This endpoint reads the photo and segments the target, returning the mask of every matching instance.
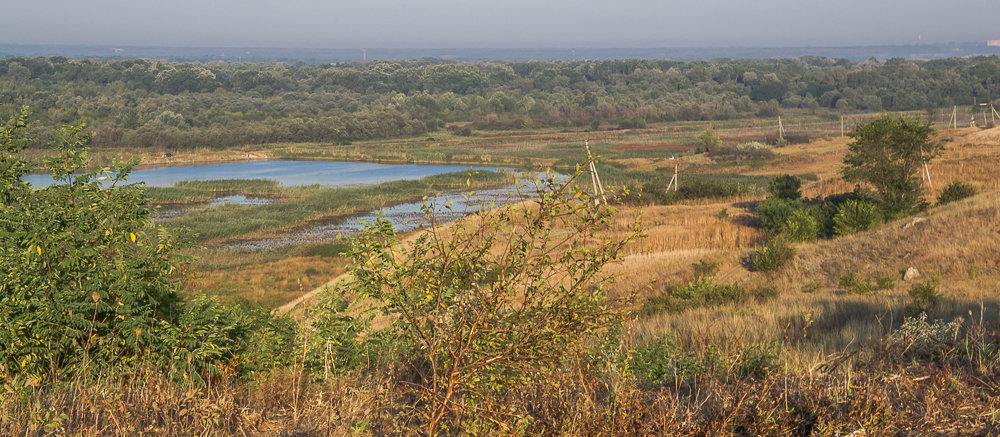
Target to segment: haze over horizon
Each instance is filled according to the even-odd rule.
[[[374,0],[334,4],[320,0],[289,0],[280,3],[260,0],[176,1],[95,0],[88,2],[68,0],[45,0],[7,4],[0,22],[0,44],[66,44],[143,46],[348,48],[353,47],[407,48],[709,47],[845,46],[938,43],[1000,39],[1000,30],[996,30],[995,17],[1000,15],[1000,1],[976,0],[956,6],[928,0],[889,0],[876,2],[856,0],[811,4],[797,0],[760,0],[753,2],[730,0],[707,0],[703,2],[654,2],[646,0],[623,0],[614,3],[592,0],[521,1],[491,2],[451,0]]]

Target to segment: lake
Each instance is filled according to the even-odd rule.
[[[127,182],[134,183],[142,182],[151,187],[170,187],[181,181],[237,179],[264,179],[273,180],[284,186],[318,185],[332,187],[367,185],[400,180],[414,180],[433,175],[468,170],[471,166],[455,165],[406,164],[383,164],[360,162],[320,161],[293,161],[272,160],[214,164],[176,166],[132,171]],[[53,180],[46,174],[32,174],[21,178],[37,189],[53,184]],[[475,167],[479,169],[499,169],[490,167]]]

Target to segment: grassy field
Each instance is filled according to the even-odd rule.
[[[307,144],[278,144],[243,150],[194,152],[189,156],[175,156],[172,162],[275,158],[292,159],[333,159],[433,163],[501,164],[522,167],[557,166],[566,170],[585,160],[584,140],[600,158],[599,171],[604,185],[643,191],[643,217],[651,237],[632,251],[637,260],[624,274],[635,287],[648,287],[642,272],[648,272],[658,280],[679,279],[690,264],[702,258],[718,259],[732,279],[745,279],[738,266],[746,253],[765,237],[752,223],[751,204],[764,197],[766,185],[774,175],[789,173],[803,179],[803,195],[811,198],[852,190],[853,186],[841,181],[838,173],[848,138],[839,136],[840,122],[803,114],[784,118],[785,129],[804,142],[773,149],[770,156],[752,159],[733,159],[695,154],[698,134],[711,125],[726,143],[769,139],[777,124],[777,120],[737,120],[719,123],[681,123],[658,125],[642,130],[478,132],[470,138],[444,133],[428,138],[360,142],[347,145]],[[325,223],[395,203],[416,200],[429,192],[466,188],[463,174],[375,186],[330,190],[317,187],[278,188],[267,181],[234,181],[186,183],[167,189],[148,189],[153,201],[165,205],[197,205],[222,195],[241,194],[277,200],[269,205],[232,205],[202,209],[167,222],[170,227],[192,229],[199,244],[213,247],[211,258],[259,259],[262,255],[254,253],[240,254],[218,248],[225,244],[274,236],[317,223]],[[282,254],[262,256],[270,261],[240,263],[239,271],[197,261],[202,283],[212,294],[237,296],[278,306],[321,284],[341,270],[337,257],[324,260]],[[940,137],[948,143],[948,152],[931,165],[936,189],[953,180],[967,181],[982,189],[1000,188],[995,173],[996,149],[986,146],[997,141],[976,129],[943,130]],[[678,193],[664,191],[677,165],[681,189]],[[476,179],[476,188],[490,187],[506,181]],[[263,284],[247,278],[275,278]],[[150,164],[169,164],[159,158],[150,160]],[[934,198],[934,190],[928,189],[928,199]]]

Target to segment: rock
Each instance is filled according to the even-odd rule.
[[[900,228],[902,229],[907,229],[925,221],[925,218],[921,217],[918,217],[914,218],[909,222],[905,224]]]
[[[903,275],[903,280],[906,281],[910,281],[920,277],[920,275],[919,271],[915,268],[911,266],[911,267],[907,268]]]

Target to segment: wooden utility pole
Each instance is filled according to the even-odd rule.
[[[670,190],[677,191],[678,189],[678,161],[672,155],[671,160],[673,160],[675,164],[675,170],[673,176],[668,185],[667,191],[672,191]]]
[[[585,148],[587,152],[590,172],[591,172],[595,195],[594,204],[599,206],[600,202],[597,198],[597,195],[600,195],[605,204],[607,203],[602,184],[600,180],[592,154],[589,145],[589,141],[585,139]]]
[[[928,185],[932,191],[934,190],[929,169],[929,168],[926,162],[924,162],[923,165],[923,172],[925,177],[926,177]]]
[[[1000,114],[993,105],[989,106],[991,107],[992,115],[994,123],[996,122],[997,118],[1000,118]]]

